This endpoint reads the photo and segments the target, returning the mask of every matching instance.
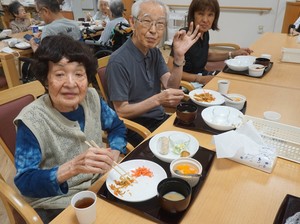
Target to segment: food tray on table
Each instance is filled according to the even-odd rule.
[[[287,194],[284,199],[277,213],[274,221],[273,224],[293,223],[299,223],[294,219],[299,218],[300,208],[300,198],[289,194]],[[289,219],[289,218],[294,220],[289,220],[291,222],[287,222],[287,219]],[[293,215],[297,214],[296,215],[296,216]]]
[[[264,140],[266,144],[273,146],[277,149],[277,156],[300,164],[300,128],[293,126],[287,125],[280,123],[259,118],[246,115],[244,117],[245,121],[252,120],[255,127],[258,131]]]
[[[201,112],[207,107],[205,107],[198,105],[195,104],[198,108],[197,115],[196,119],[191,123],[189,124],[185,124],[181,122],[178,118],[175,118],[173,125],[175,126],[183,128],[198,131],[202,131],[211,134],[220,134],[225,132],[227,131],[222,131],[214,129],[208,126],[203,119],[201,115]],[[244,115],[246,110],[247,105],[247,101],[246,101],[243,108],[240,110]],[[189,102],[194,104],[190,99],[190,101]]]
[[[158,198],[156,197],[150,199],[142,202],[127,202],[119,199],[112,195],[107,188],[105,182],[102,186],[98,192],[98,196],[118,206],[130,211],[138,214],[144,217],[160,223],[179,223],[183,218],[185,214],[195,199],[204,183],[209,171],[215,156],[215,152],[204,148],[199,146],[199,151],[192,157],[197,160],[201,163],[203,167],[203,171],[200,180],[196,186],[192,190],[191,202],[188,208],[184,211],[179,213],[173,214],[167,212],[162,209],[159,204]],[[158,164],[166,171],[168,177],[172,176],[169,169],[170,163],[164,162],[155,157],[151,151],[149,147],[149,139],[140,145],[125,158],[122,162],[134,159],[140,159],[149,160]]]
[[[229,73],[233,74],[242,75],[255,78],[260,78],[262,77],[270,71],[273,65],[273,62],[270,62],[269,66],[266,67],[262,75],[257,77],[251,76],[249,74],[248,70],[240,71],[236,71],[231,69],[226,65],[223,70],[224,73]]]

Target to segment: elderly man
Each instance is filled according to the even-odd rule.
[[[64,18],[60,10],[60,5],[58,1],[56,0],[35,0],[36,6],[36,10],[43,21],[47,24],[43,29],[41,36],[41,40],[42,39],[47,36],[61,34],[65,34],[72,37],[72,38],[76,40],[80,40],[82,37],[79,27],[75,21]],[[37,49],[38,45],[32,38],[30,41],[31,46],[34,52]]]
[[[184,53],[199,39],[198,25],[193,33],[193,24],[191,24],[188,32],[184,31],[177,32],[174,37],[174,68],[169,71],[160,51],[156,46],[162,39],[167,23],[168,9],[164,3],[156,0],[141,0],[134,3],[132,7],[132,15],[129,21],[133,29],[133,34],[131,38],[116,51],[112,54],[107,67],[106,73],[108,84],[108,91],[109,99],[113,104],[114,108],[120,117],[128,118],[145,126],[151,131],[155,130],[158,126],[166,120],[168,116],[164,112],[163,106],[176,106],[184,96],[183,91],[179,89],[182,73],[182,68],[184,64]],[[128,133],[128,141],[136,145],[141,139]],[[165,91],[160,91],[162,87]]]

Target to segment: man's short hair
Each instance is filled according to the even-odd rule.
[[[51,12],[56,13],[60,11],[60,4],[58,0],[35,0],[35,2],[38,8],[40,8],[44,7],[50,10]]]

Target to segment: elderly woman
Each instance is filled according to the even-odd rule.
[[[109,4],[110,0],[99,0],[98,3],[98,10],[94,16],[91,18],[95,21],[96,20],[100,20],[102,21],[102,25],[105,27],[108,22],[110,21],[109,14],[110,13]]]
[[[10,22],[10,25],[9,25],[12,30],[12,33],[16,33],[28,31],[29,30],[31,25],[39,23],[36,20],[29,18],[28,13],[26,13],[25,9],[21,3],[17,1],[14,1],[8,5],[8,10],[10,13],[14,18],[14,20]]]
[[[70,204],[71,197],[76,193],[82,190],[86,190],[101,175],[108,171],[113,163],[118,159],[120,153],[125,153],[126,142],[125,137],[126,128],[115,112],[101,99],[95,89],[88,87],[89,83],[96,72],[97,60],[91,57],[92,53],[88,47],[82,43],[74,40],[70,37],[62,35],[44,37],[35,54],[32,70],[38,80],[45,86],[46,94],[42,96],[23,109],[14,121],[17,128],[17,134],[15,158],[17,173],[15,179],[15,184],[28,201],[36,210],[45,222],[50,220]],[[106,148],[102,143],[102,130],[107,131],[110,148]],[[101,148],[89,147],[84,141],[94,140]]]
[[[201,38],[186,52],[185,57],[185,64],[183,67],[183,71],[182,80],[188,81],[193,83],[195,87],[200,87],[199,83],[201,84],[205,84],[210,81],[213,77],[209,72],[205,70],[205,66],[208,61],[220,61],[240,55],[248,55],[253,51],[248,48],[240,49],[229,53],[225,52],[209,51],[209,29],[218,30],[218,21],[220,12],[220,8],[217,0],[193,0],[189,6],[188,17],[188,24],[194,21],[194,26],[199,25],[199,33],[201,33]],[[169,69],[173,67],[174,55],[172,48],[168,62]],[[189,30],[186,26],[185,30]],[[213,71],[212,74],[216,74]]]
[[[111,14],[111,20],[107,23],[105,28],[101,35],[100,39],[99,40],[100,44],[105,46],[110,44],[109,42],[113,34],[115,26],[120,23],[124,23],[128,24],[128,21],[123,17],[124,7],[122,0],[111,0],[109,6],[109,7]]]

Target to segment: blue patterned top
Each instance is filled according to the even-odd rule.
[[[68,186],[67,182],[60,184],[57,181],[57,175],[58,166],[47,169],[40,169],[39,167],[42,157],[40,146],[36,138],[29,128],[21,121],[18,123],[18,127],[16,139],[15,164],[17,171],[16,176],[14,180],[17,187],[24,196],[38,198],[55,196],[67,193],[68,191]],[[105,101],[101,99],[100,101],[101,105],[101,117],[102,129],[108,133],[108,141],[110,148],[118,150],[122,153],[126,153],[126,128],[123,122],[118,117],[115,111],[114,111],[107,105]],[[61,114],[70,120],[79,122],[82,132],[84,129],[85,123],[83,106],[79,106],[77,110],[70,112]]]

